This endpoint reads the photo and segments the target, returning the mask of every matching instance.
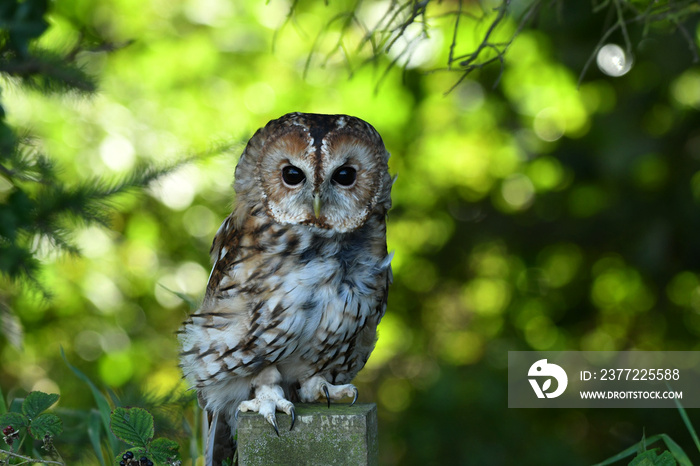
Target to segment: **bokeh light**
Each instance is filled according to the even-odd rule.
[[[632,57],[619,46],[615,44],[606,44],[600,48],[596,56],[596,61],[599,68],[603,73],[613,77],[619,77],[625,75],[632,68],[633,62]]]

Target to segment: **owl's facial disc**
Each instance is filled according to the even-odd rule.
[[[305,225],[329,232],[347,232],[355,230],[364,224],[380,198],[387,196],[390,185],[387,163],[388,155],[376,133],[367,133],[367,125],[350,117],[343,119],[328,116],[329,120],[323,128],[300,125],[290,125],[265,141],[257,160],[257,182],[262,189],[263,203],[267,212],[277,223],[289,225]]]

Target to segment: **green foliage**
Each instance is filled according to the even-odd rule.
[[[43,441],[44,449],[55,454],[54,439],[63,432],[63,422],[56,414],[44,412],[59,400],[59,395],[33,391],[21,402],[21,412],[6,412],[0,415],[0,420],[6,444],[13,448],[11,452],[0,448],[0,458],[8,460],[13,458],[23,462],[31,459],[15,453],[20,447],[14,448],[16,439],[21,447],[28,432],[36,440]],[[180,456],[178,443],[162,437],[154,439],[154,418],[147,410],[140,408],[125,408],[117,407],[110,415],[110,427],[116,438],[132,446],[117,457],[116,462],[120,461],[124,454],[131,452],[137,459],[147,455],[155,464],[167,466],[179,465]],[[93,445],[95,453],[101,464],[106,464],[102,457],[101,442],[99,432]],[[31,462],[51,464],[65,464],[43,459],[38,459]],[[31,454],[32,448],[26,448],[27,453]],[[98,426],[92,425],[88,428],[94,430]]]
[[[22,2],[17,0],[4,2],[0,10],[0,26],[3,30],[1,40],[4,47],[3,53],[10,55],[15,54],[22,56],[28,56],[30,41],[38,37],[45,32],[49,24],[44,18],[47,6],[46,0],[27,0]]]
[[[57,402],[59,398],[59,394],[48,394],[41,392],[30,392],[25,399],[22,405],[22,413],[30,419],[34,419],[41,413]]]
[[[10,411],[0,415],[0,425],[3,429],[4,443],[10,447],[9,451],[0,447],[0,455],[9,462],[11,457],[22,461],[30,459],[16,453],[25,445],[25,453],[32,454],[32,441],[26,442],[27,434],[32,438],[43,443],[43,449],[52,456],[55,452],[53,445],[53,440],[63,432],[63,422],[56,414],[44,412],[59,400],[59,395],[46,393],[38,391],[33,391],[28,394],[21,404],[21,411]],[[53,462],[49,460],[40,459],[32,462],[51,464],[65,464],[62,462]],[[16,402],[11,407],[20,407]]]
[[[67,252],[76,253],[80,251],[69,238],[77,227],[93,224],[108,226],[114,200],[124,193],[147,186],[153,181],[179,168],[188,160],[165,164],[142,163],[126,174],[115,180],[92,176],[76,183],[68,183],[59,176],[60,171],[52,159],[37,148],[32,138],[20,135],[7,124],[4,112],[0,112],[0,275],[11,280],[28,279],[35,281],[40,267],[38,243]],[[19,78],[22,85],[36,87],[45,92],[55,90],[67,91],[94,90],[94,79],[85,74],[76,63],[77,53],[85,51],[84,44],[78,43],[73,51],[61,55],[31,45],[49,27],[45,17],[48,5],[45,0],[12,0],[0,6],[0,74]]]
[[[35,418],[30,422],[29,429],[30,434],[36,439],[40,439],[47,435],[51,437],[55,437],[63,431],[62,421],[59,417],[51,413],[46,413]]]
[[[643,436],[642,440],[613,456],[600,463],[598,463],[594,466],[605,466],[614,464],[624,459],[636,454],[635,458],[628,464],[631,466],[653,466],[657,465],[664,466],[678,465],[683,466],[692,466],[693,463],[680,445],[666,434],[658,434],[647,438]],[[697,434],[683,406],[676,400],[677,409],[688,431],[694,439],[696,447],[700,453],[700,445],[697,441]],[[646,446],[658,442],[660,439],[665,445],[666,449],[659,456],[657,448],[648,450]]]
[[[96,88],[94,82],[75,62],[75,56],[80,50],[80,45],[68,54],[61,54],[36,46],[35,41],[48,29],[49,25],[45,18],[48,7],[47,0],[6,0],[0,7],[0,73],[21,79],[22,84],[36,88],[46,92],[74,90],[81,91],[92,91]],[[4,130],[0,135],[0,139],[6,139],[10,135]],[[0,145],[7,149],[9,140],[1,140]]]
[[[55,394],[48,394],[36,391],[28,394],[21,406],[21,413],[13,412],[8,412],[0,416],[0,425],[4,426],[12,426],[17,432],[28,427],[30,435],[38,440],[43,440],[46,434],[53,438],[59,435],[63,430],[62,421],[53,413],[43,413],[58,400],[59,395]]]
[[[170,465],[179,460],[179,446],[176,442],[163,438],[153,439],[154,433],[154,420],[152,415],[147,411],[141,408],[116,408],[111,414],[111,430],[122,441],[132,446],[116,457],[117,464],[127,452],[131,452],[137,459],[144,455],[157,464]]]
[[[629,466],[676,466],[677,464],[670,452],[664,451],[660,456],[655,449],[653,450],[648,450],[640,454],[629,463]]]
[[[154,434],[154,424],[153,417],[145,410],[141,408],[116,408],[111,415],[111,427],[112,431],[120,440],[138,447],[146,448],[152,439]]]
[[[685,409],[677,399],[674,401],[685,426],[692,438],[696,448],[700,453],[700,440],[694,427]],[[668,388],[671,385],[667,384]]]
[[[29,424],[29,420],[26,416],[21,413],[12,412],[4,413],[0,419],[0,423],[3,427],[8,426],[12,426],[15,430],[19,430],[22,428],[26,428]]]
[[[110,453],[116,451],[118,447],[118,443],[110,428],[111,416],[111,408],[109,402],[105,396],[85,374],[69,363],[65,355],[63,348],[61,348],[61,356],[66,364],[76,376],[88,386],[98,409],[99,415],[91,415],[89,419],[88,433],[92,447],[102,466],[106,465],[102,456],[101,439],[102,432],[106,435]]]
[[[54,164],[45,156],[32,147],[27,138],[18,136],[7,124],[4,112],[0,112],[0,181],[2,187],[0,197],[0,274],[13,279],[24,277],[34,278],[38,268],[35,249],[31,244],[38,235],[48,239],[55,245],[70,251],[76,250],[65,238],[65,216],[76,215],[88,221],[95,220],[95,209],[85,204],[85,188],[68,188],[57,179]],[[46,91],[55,85],[64,89],[91,89],[95,86],[88,77],[79,73],[80,78],[75,80],[76,67],[70,58],[50,56],[40,49],[31,47],[32,42],[45,32],[48,26],[45,16],[48,6],[46,0],[9,0],[0,7],[0,75],[19,77],[24,85],[33,85],[42,82]]]

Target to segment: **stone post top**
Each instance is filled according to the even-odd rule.
[[[377,411],[375,403],[332,404],[330,408],[324,403],[295,403],[296,420],[293,430],[290,431],[291,417],[283,413],[276,413],[280,436],[278,437],[273,428],[259,413],[240,412],[238,419],[238,458],[240,466],[266,465],[374,465],[378,463]]]

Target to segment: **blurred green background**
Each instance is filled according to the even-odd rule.
[[[127,45],[111,52],[81,53],[77,59],[99,82],[95,96],[48,95],[4,82],[2,98],[9,124],[33,134],[40,149],[56,160],[67,182],[96,176],[114,180],[143,160],[162,163],[233,140],[233,150],[194,162],[153,184],[145,193],[118,197],[109,227],[79,228],[72,236],[82,256],[59,254],[39,242],[35,246],[44,266],[39,278],[53,297],[8,284],[4,298],[12,312],[4,317],[0,342],[0,386],[9,398],[35,389],[61,394],[60,408],[88,409],[94,405],[88,390],[60,359],[61,346],[71,362],[99,384],[132,401],[185,389],[177,363],[176,331],[189,311],[188,304],[166,289],[201,299],[209,272],[209,242],[232,206],[233,170],[245,143],[257,128],[287,112],[345,113],[365,119],[378,129],[391,153],[390,169],[398,174],[387,228],[395,279],[376,350],[357,379],[361,401],[376,401],[380,417],[380,447],[382,464],[582,465],[604,460],[650,434],[666,432],[700,462],[677,412],[670,410],[508,410],[506,353],[510,350],[700,350],[700,72],[689,44],[700,42],[697,18],[691,15],[680,33],[676,17],[658,23],[629,25],[635,61],[627,75],[613,78],[586,64],[610,23],[611,2],[594,2],[602,10],[594,14],[590,2],[559,2],[537,11],[508,49],[502,69],[499,62],[475,71],[453,88],[462,74],[443,70],[453,38],[455,9],[489,16],[481,23],[464,14],[455,53],[473,52],[485,35],[499,2],[431,2],[429,37],[414,44],[398,42],[387,54],[356,49],[364,31],[340,13],[354,9],[366,24],[374,24],[391,2],[252,1],[62,0],[50,4],[49,29],[40,42],[48,48],[67,51],[86,34]],[[518,20],[507,16],[495,31],[494,42],[507,41],[519,26]],[[74,448],[72,464],[95,464],[90,449]],[[167,432],[181,443],[184,456],[189,457],[185,433]],[[174,414],[194,421],[192,405]],[[534,2],[513,2],[514,11],[525,11]],[[619,29],[607,41],[625,45]],[[406,31],[408,39],[422,33],[419,25]],[[11,189],[0,182],[0,197]]]

